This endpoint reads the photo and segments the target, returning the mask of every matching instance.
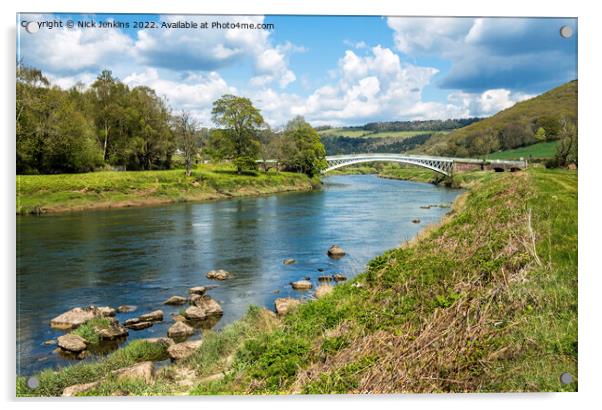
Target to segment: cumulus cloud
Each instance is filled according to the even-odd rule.
[[[20,25],[19,42],[19,51],[26,64],[34,66],[55,75],[62,75],[79,73],[83,71],[98,71],[104,67],[118,64],[119,60],[127,60],[134,56],[133,40],[120,30],[92,30],[77,28],[70,29],[66,28],[40,29],[36,34],[29,34]],[[29,21],[37,21],[52,20],[52,16],[33,16],[28,16]]]
[[[452,68],[439,84],[442,88],[453,89],[460,89],[467,92],[481,92],[488,89],[503,88],[539,92],[577,77],[575,60],[577,43],[576,36],[566,40],[559,35],[559,30],[562,25],[571,25],[576,32],[576,20],[568,19],[474,18],[395,18],[388,18],[388,26],[393,29],[396,49],[406,54],[433,56],[451,60]]]
[[[210,125],[211,119],[211,110],[213,101],[225,94],[237,94],[236,88],[229,86],[223,78],[216,72],[211,72],[207,74],[191,75],[177,81],[161,78],[157,69],[152,68],[148,68],[141,72],[135,72],[123,79],[124,83],[132,87],[139,86],[147,86],[155,90],[157,94],[167,99],[171,106],[177,111],[185,110],[191,112],[202,124],[206,126]]]

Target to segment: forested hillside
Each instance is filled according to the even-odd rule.
[[[559,140],[576,130],[577,120],[577,104],[578,82],[574,80],[534,98],[521,102],[486,119],[448,133],[435,135],[422,146],[416,150],[433,155],[467,157],[484,155],[494,152],[512,149],[542,142]]]

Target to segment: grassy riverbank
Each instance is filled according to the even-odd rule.
[[[330,295],[304,304],[280,320],[263,310],[252,308],[246,317],[221,331],[204,333],[204,343],[191,357],[160,370],[152,383],[105,379],[87,394],[235,394],[449,392],[542,391],[577,391],[577,382],[562,386],[558,378],[563,371],[577,377],[577,176],[574,171],[534,169],[518,173],[477,172],[458,175],[469,190],[456,201],[451,212],[441,225],[426,230],[415,240],[374,259],[365,272],[349,283],[338,285]],[[20,378],[17,383],[19,395],[56,395],[71,382],[83,383],[98,379],[99,368],[86,366],[109,366],[103,360],[98,364],[80,364],[55,372],[45,371],[37,390],[28,390]],[[117,356],[126,355],[119,351],[106,359],[114,369]],[[149,360],[144,354],[138,360]]]
[[[149,205],[188,201],[201,201],[243,196],[250,196],[290,191],[310,190],[319,184],[318,179],[313,180],[302,174],[292,173],[261,172],[238,175],[229,165],[200,165],[195,169],[190,177],[186,177],[183,170],[115,172],[100,172],[81,174],[43,175],[17,175],[17,213],[21,214],[85,210],[89,209],[114,208]]]

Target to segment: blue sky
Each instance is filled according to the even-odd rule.
[[[577,23],[576,19],[492,18],[448,18],[312,16],[70,15],[22,15],[20,21],[70,20],[99,21],[113,20],[130,24],[128,29],[41,28],[31,35],[19,23],[18,56],[27,64],[40,68],[54,84],[67,89],[78,81],[90,85],[99,71],[106,68],[130,86],[148,85],[166,98],[173,109],[191,111],[204,125],[210,125],[211,103],[225,92],[250,97],[273,127],[279,127],[295,115],[302,115],[314,125],[359,125],[369,121],[455,118],[490,115],[577,77]],[[171,22],[179,21],[212,22],[273,23],[274,30],[133,29],[136,21]],[[569,39],[562,38],[558,32],[563,25],[571,26],[575,34]]]

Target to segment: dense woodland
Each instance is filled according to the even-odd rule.
[[[316,131],[300,117],[292,119],[282,132],[273,132],[248,98],[226,95],[214,102],[212,112],[215,129],[202,129],[190,114],[186,112],[174,114],[166,101],[158,96],[153,89],[141,86],[130,88],[106,70],[101,72],[89,88],[80,83],[67,91],[52,85],[40,70],[19,64],[17,68],[16,144],[17,150],[17,174],[44,174],[86,172],[102,169],[154,170],[184,167],[188,173],[204,157],[235,163],[238,172],[257,169],[257,159],[278,159],[271,166],[280,169],[302,172],[312,175],[325,166],[325,152]]]

